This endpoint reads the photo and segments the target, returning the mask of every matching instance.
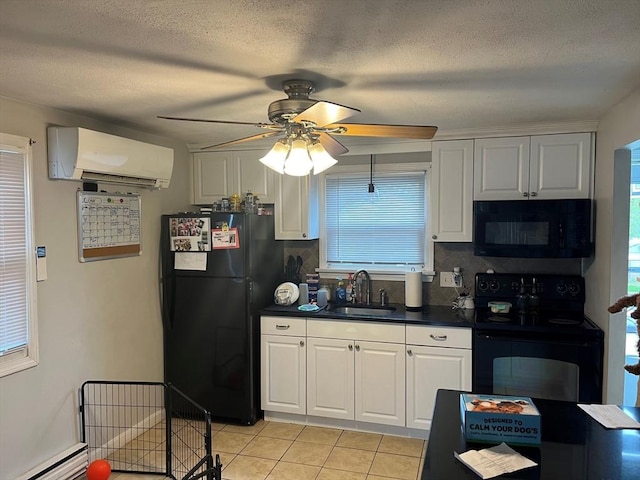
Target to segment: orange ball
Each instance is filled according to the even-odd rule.
[[[98,459],[90,463],[87,469],[86,474],[87,480],[106,480],[110,477],[111,471],[110,464],[106,460],[102,459]]]

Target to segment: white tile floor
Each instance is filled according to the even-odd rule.
[[[275,422],[260,421],[255,425],[247,427],[213,423],[213,451],[220,456],[223,466],[223,480],[420,480],[426,449],[426,441],[418,439]],[[161,471],[165,452],[162,440],[156,447],[149,442],[152,437],[156,442],[158,435],[148,435],[143,439],[137,439],[141,448],[134,451],[137,462],[142,462],[152,470]],[[148,480],[152,478],[164,478],[141,474],[112,472],[110,480]],[[118,457],[122,460],[134,454],[129,452]]]

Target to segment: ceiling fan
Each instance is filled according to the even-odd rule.
[[[438,129],[434,126],[423,126],[376,124],[337,123],[360,112],[361,110],[331,102],[310,99],[309,95],[315,90],[313,82],[306,80],[287,80],[282,83],[282,87],[288,98],[272,102],[268,108],[268,118],[273,123],[258,123],[165,116],[157,116],[161,119],[243,125],[248,125],[270,131],[226,142],[203,147],[202,150],[225,147],[232,145],[270,137],[282,136],[267,155],[260,159],[261,162],[280,173],[298,176],[307,175],[312,169],[315,175],[337,163],[334,157],[345,153],[349,150],[332,136],[336,135],[420,139],[432,139]]]

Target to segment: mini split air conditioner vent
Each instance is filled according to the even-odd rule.
[[[81,181],[92,181],[149,188],[167,188],[170,182],[173,164],[173,150],[168,148],[137,141],[76,127],[48,127],[48,144],[49,178],[54,179],[61,179]]]

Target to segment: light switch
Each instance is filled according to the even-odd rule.
[[[46,251],[46,246],[37,246],[36,269],[36,278],[38,282],[43,281],[47,279],[47,274]]]

